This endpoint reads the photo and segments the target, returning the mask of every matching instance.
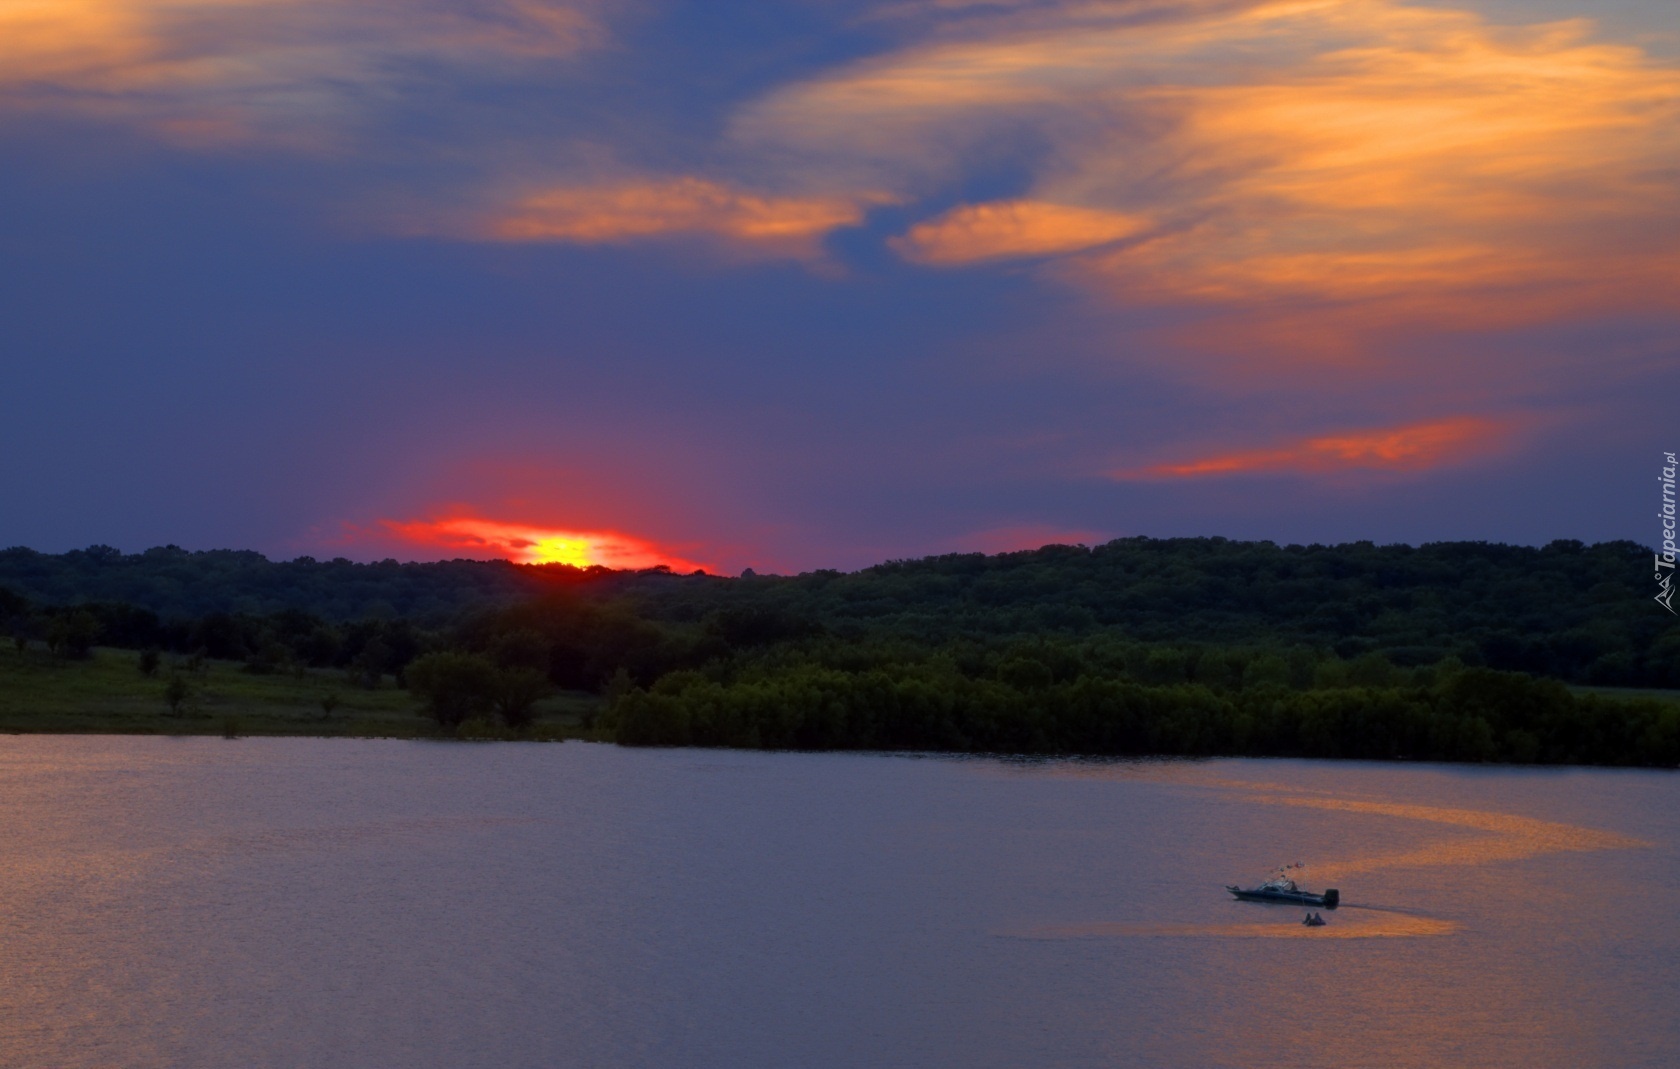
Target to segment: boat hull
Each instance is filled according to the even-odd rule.
[[[1335,909],[1339,903],[1339,892],[1335,889],[1328,889],[1322,895],[1300,891],[1287,891],[1271,889],[1244,889],[1229,885],[1226,889],[1239,900],[1246,901],[1271,902]]]

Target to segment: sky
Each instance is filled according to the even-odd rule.
[[[1661,454],[1680,448],[1680,26],[1670,0],[497,0],[0,0],[0,546],[254,548],[275,557],[480,558],[787,572],[951,552],[1186,534],[1296,542],[1659,540]]]

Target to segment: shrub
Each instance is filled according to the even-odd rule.
[[[86,659],[99,636],[99,622],[93,615],[85,610],[78,610],[56,614],[48,624],[47,639],[50,651],[60,656],[73,659]]]
[[[191,695],[191,689],[185,678],[178,674],[172,674],[165,686],[163,696],[170,709],[171,715],[180,716],[183,705]]]
[[[406,672],[409,689],[420,700],[428,714],[445,728],[454,728],[491,705],[496,692],[496,671],[490,662],[481,655],[449,651],[426,654],[410,664]]]
[[[545,675],[531,668],[503,668],[494,673],[491,704],[508,726],[515,729],[528,726],[534,719],[534,704],[549,693],[550,685]]]

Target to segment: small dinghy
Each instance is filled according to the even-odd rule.
[[[1305,866],[1298,864],[1277,870],[1269,879],[1255,887],[1246,889],[1230,884],[1226,889],[1240,901],[1277,902],[1334,909],[1339,905],[1339,891],[1333,888],[1320,893],[1308,892],[1299,881],[1305,878]]]
[[[1309,927],[1314,927],[1325,926],[1327,923],[1320,914],[1316,913],[1308,913],[1303,920],[1302,924]]]

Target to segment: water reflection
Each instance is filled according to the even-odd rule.
[[[1246,803],[1300,807],[1339,813],[1387,817],[1489,833],[1475,838],[1458,837],[1432,840],[1408,850],[1352,858],[1317,860],[1311,864],[1314,877],[1332,884],[1352,876],[1388,869],[1409,868],[1436,869],[1445,866],[1470,866],[1521,860],[1553,853],[1623,850],[1647,847],[1652,843],[1629,835],[1495,811],[1367,799],[1284,787],[1280,784],[1224,780],[1209,785],[1234,792]]]
[[[440,746],[384,742],[0,738],[0,1065],[71,1069],[546,1069],[553,1066],[737,1069],[741,1066],[1224,1069],[1277,1061],[1303,1067],[1585,1069],[1670,1066],[1680,1041],[1671,995],[1680,988],[1680,930],[1669,899],[1680,878],[1680,778],[1656,773],[1484,771],[1279,761],[1113,764],[615,749],[595,746]],[[1340,883],[1344,905],[1311,930],[1300,908],[1234,902],[1221,886],[1295,859],[1314,863],[1314,884]]]
[[[1036,773],[1056,777],[1142,780],[1215,792],[1241,804],[1300,807],[1341,813],[1384,817],[1489,833],[1472,839],[1459,836],[1428,841],[1409,849],[1349,858],[1316,859],[1310,863],[1314,878],[1326,882],[1387,869],[1477,865],[1526,859],[1554,853],[1639,849],[1652,846],[1652,842],[1626,834],[1492,810],[1422,804],[1361,796],[1344,785],[1335,790],[1274,781],[1237,779],[1211,773],[1207,765],[1185,762],[1150,761],[1121,763],[1080,760],[1036,766]],[[1362,766],[1351,763],[1342,767],[1352,770]]]
[[[1461,925],[1450,920],[1411,914],[1399,910],[1352,906],[1328,913],[1325,927],[1309,927],[1300,923],[1300,910],[1289,907],[1290,919],[1211,924],[1115,922],[1045,926],[1001,935],[1032,939],[1103,939],[1149,937],[1268,939],[1367,939],[1450,935],[1460,930]]]

